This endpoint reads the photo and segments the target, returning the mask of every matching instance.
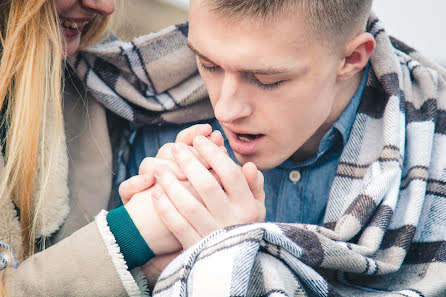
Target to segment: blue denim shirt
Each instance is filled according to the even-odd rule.
[[[272,222],[302,223],[313,224],[322,224],[327,202],[341,153],[348,139],[366,83],[368,75],[368,67],[366,67],[360,85],[345,110],[320,142],[317,153],[303,162],[297,163],[289,159],[275,168],[263,172],[265,178],[266,208],[266,216],[265,221]],[[145,127],[138,129],[131,140],[131,147],[128,166],[128,177],[138,174],[139,163],[147,156],[155,156],[159,148],[167,142],[174,142],[178,132],[191,124],[186,125],[155,127]],[[224,132],[216,119],[208,121],[214,128]],[[234,155],[224,134],[225,145],[231,157],[235,160]]]

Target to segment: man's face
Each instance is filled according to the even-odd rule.
[[[261,169],[268,169],[277,166],[290,157],[297,159],[298,151],[306,142],[326,128],[335,102],[337,79],[336,75],[340,60],[328,49],[311,38],[304,28],[302,17],[297,13],[257,25],[222,18],[204,6],[200,6],[191,0],[190,15],[189,44],[197,54],[198,68],[208,90],[215,115],[219,121],[239,162],[243,164],[249,161],[253,162]]]

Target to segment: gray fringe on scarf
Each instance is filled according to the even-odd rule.
[[[267,223],[238,226],[216,231],[182,254],[164,270],[153,292],[154,296],[405,296],[413,297],[446,296],[446,74],[444,70],[401,42],[388,36],[378,19],[372,15],[369,20],[368,30],[376,39],[377,47],[372,56],[368,82],[347,144],[342,154],[330,194],[323,226]],[[148,123],[161,123],[176,119],[194,121],[211,115],[198,112],[193,107],[201,102],[207,102],[204,85],[197,76],[194,55],[186,48],[187,25],[183,24],[153,35],[139,38],[131,43],[113,42],[90,49],[77,57],[75,68],[99,101],[111,110],[132,121]],[[166,117],[171,112],[184,115],[177,117]]]

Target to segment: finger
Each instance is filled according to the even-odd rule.
[[[149,181],[153,181],[152,182],[153,185],[154,176],[154,172],[157,167],[162,166],[167,166],[175,175],[178,179],[182,180],[186,180],[186,177],[182,171],[175,162],[174,160],[168,160],[159,158],[147,157],[141,162],[139,170],[139,174],[141,175],[145,175],[149,177]]]
[[[156,189],[152,194],[153,204],[161,220],[169,231],[174,235],[181,244],[184,250],[197,242],[202,238],[195,229],[191,225],[178,211],[166,195],[161,189]]]
[[[224,190],[224,188],[220,179],[216,172],[212,169],[209,170],[209,171],[218,183],[223,190]]]
[[[192,143],[195,137],[200,135],[203,136],[207,136],[211,135],[212,131],[212,126],[208,124],[198,124],[190,127],[179,132],[176,138],[176,142],[180,142],[184,143],[188,145],[192,145]]]
[[[245,176],[252,193],[257,203],[257,215],[255,221],[262,222],[265,220],[266,213],[265,202],[264,181],[264,177],[262,173],[258,170],[254,163],[248,162],[241,168]]]
[[[205,137],[200,136],[195,138],[193,145],[202,158],[207,161],[220,178],[227,194],[233,199],[243,199],[250,191],[248,184],[241,169],[227,154]],[[189,177],[187,173],[179,163],[178,164],[182,169],[185,175]],[[177,148],[177,146],[171,150],[174,152]]]
[[[174,161],[174,158],[172,154],[172,147],[175,143],[165,143],[159,150],[156,156],[156,158]],[[196,156],[203,165],[204,166],[209,170],[210,166],[207,161],[200,157],[198,153],[193,147],[188,145],[188,149]]]
[[[144,174],[142,175],[137,175],[132,177],[121,183],[118,189],[119,194],[124,205],[129,201],[134,194],[141,192],[149,188],[154,184],[155,180],[154,175],[148,175]]]
[[[179,212],[195,229],[200,235],[204,236],[216,229],[218,229],[217,223],[206,207],[186,189],[182,182],[177,179],[172,172],[165,168],[159,168],[155,175],[157,183],[160,185],[171,202]],[[209,170],[203,169],[207,172]]]
[[[209,137],[209,138],[212,142],[218,146],[223,146],[224,144],[224,139],[220,131],[218,130],[214,130],[216,131],[213,131]]]
[[[208,162],[200,156],[196,150],[191,146],[187,146],[187,147],[190,151],[197,159],[206,169],[210,169],[210,166]]]
[[[242,170],[246,179],[248,183],[248,185],[255,199],[261,201],[259,202],[263,202],[265,198],[264,187],[264,179],[263,174],[259,171],[254,163],[250,162],[247,163],[242,166]]]
[[[174,160],[173,155],[172,157],[171,149],[174,144],[175,143],[165,143],[158,151],[156,155],[156,158],[159,158],[169,160]]]
[[[205,205],[211,214],[218,218],[222,216],[221,212],[226,209],[229,202],[228,198],[218,181],[214,178],[213,174],[202,165],[193,154],[191,154],[185,145],[180,143],[177,143],[172,151],[178,166],[179,166],[195,189],[199,194]],[[221,155],[225,153],[220,150]]]

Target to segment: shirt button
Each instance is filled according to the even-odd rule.
[[[301,173],[297,170],[292,170],[289,174],[289,178],[292,183],[295,184],[299,181],[301,177]]]

